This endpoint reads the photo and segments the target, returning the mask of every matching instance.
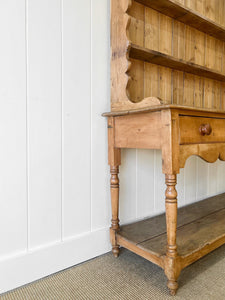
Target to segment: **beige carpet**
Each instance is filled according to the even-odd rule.
[[[222,246],[204,258],[183,270],[179,279],[179,289],[175,297],[169,296],[166,286],[166,279],[162,270],[155,265],[126,250],[122,250],[120,257],[116,259],[109,253],[85,263],[66,270],[5,294],[0,297],[1,300],[69,300],[84,299],[121,300],[132,299],[136,300],[159,299],[170,299],[207,300],[211,299],[216,300],[225,299],[225,246]]]

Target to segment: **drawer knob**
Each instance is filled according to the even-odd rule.
[[[212,131],[212,128],[210,124],[201,124],[199,128],[199,130],[200,134],[204,136],[205,135],[210,135]]]

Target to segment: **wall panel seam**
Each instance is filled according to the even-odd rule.
[[[92,77],[93,67],[92,63],[93,59],[93,38],[92,31],[93,25],[92,27],[93,19],[93,7],[92,2],[93,1],[89,0],[90,14],[90,97],[89,101],[90,105],[90,110],[89,114],[90,120],[90,175],[89,173],[90,179],[90,196],[89,194],[90,200],[90,229],[91,233],[93,230],[93,226],[92,221],[93,223],[92,210],[92,204],[93,206],[92,199],[92,193],[93,189],[92,186],[93,182],[92,181],[92,161],[93,157],[92,152],[93,148],[92,145],[93,141],[92,130],[92,124],[93,120],[92,116],[92,112],[93,106],[92,108],[93,94],[93,90]]]
[[[28,76],[28,62],[29,64],[28,55],[28,0],[25,0],[25,49],[26,77],[26,187],[27,207],[27,251],[29,250],[30,246],[30,224],[29,205],[29,124],[28,120],[29,116],[29,102],[28,95],[29,97]]]
[[[64,117],[63,100],[63,8],[64,0],[61,0],[61,241],[63,241],[64,231],[64,146],[63,148],[64,142],[64,125],[63,127],[64,120],[63,115]]]

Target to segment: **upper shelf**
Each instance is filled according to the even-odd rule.
[[[197,29],[220,40],[225,41],[225,27],[218,24],[206,17],[201,15],[194,11],[172,0],[135,0],[135,1],[153,9],[159,11],[159,12],[175,19],[179,21]]]
[[[210,69],[193,63],[187,62],[183,60],[174,58],[174,57],[164,54],[160,52],[148,49],[132,44],[131,43],[129,47],[128,54],[129,58],[137,59],[140,60],[167,67],[173,69],[201,76],[209,78],[216,80],[225,82],[225,75],[222,73],[215,70]]]

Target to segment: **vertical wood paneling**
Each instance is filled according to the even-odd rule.
[[[166,188],[165,181],[165,176],[162,172],[162,154],[160,150],[155,150],[154,170],[155,184],[155,190],[154,209],[154,215],[156,215],[165,211],[165,192]],[[153,170],[153,166],[151,166],[151,170]]]
[[[195,40],[194,53],[195,63],[199,65],[204,65],[205,61],[205,43],[206,37],[205,33],[203,33],[197,30],[194,31]]]
[[[144,97],[143,85],[144,79],[144,62],[139,61],[137,60],[133,60],[131,67],[129,71],[130,80],[129,81],[129,88],[128,88],[130,96],[130,99],[135,102],[141,101]],[[132,17],[131,19],[130,28],[128,35],[130,39],[134,40],[134,42],[141,46],[144,46],[144,26],[145,10],[143,6],[138,3],[134,2],[130,10],[130,13]]]
[[[184,59],[185,59],[185,27],[186,25],[175,20],[173,20],[173,45],[172,43],[173,49],[173,53],[172,53],[175,58]]]
[[[184,169],[180,169],[180,173],[177,176],[177,186],[176,186],[178,198],[177,197],[178,201],[178,207],[184,206],[185,204],[185,173]]]
[[[185,73],[184,76],[184,90],[183,101],[183,105],[194,106],[194,87],[195,81],[194,83],[195,76],[191,74]]]
[[[159,19],[159,51],[166,54],[171,55],[172,53],[172,19],[169,17],[160,14]],[[159,99],[163,99],[164,103],[171,103],[172,101],[172,70],[164,67],[159,67]]]
[[[208,164],[208,170],[207,193],[209,195],[213,195],[217,194],[218,186],[217,188],[217,183],[220,182],[220,178],[218,178],[218,170],[221,163],[218,159],[216,162],[212,164]],[[225,186],[225,184],[223,187],[224,190]]]
[[[29,0],[27,9],[28,15],[28,86],[28,119],[29,133],[28,137],[29,149],[29,213],[30,235],[30,247],[34,247],[39,245],[61,239],[61,1],[59,0]]]
[[[204,95],[204,80],[203,78],[198,76],[194,76],[194,86],[195,84],[194,93],[194,103],[195,107],[203,107]]]
[[[159,13],[156,11],[146,7],[145,10],[145,27],[144,31],[145,43],[145,47],[158,51],[159,49]],[[159,94],[159,68],[161,68],[157,65],[152,64],[148,63],[144,63],[144,98],[149,96],[149,95],[157,97]]]
[[[145,63],[145,70],[147,74],[148,72],[148,76],[145,76],[144,81],[144,97],[146,97],[149,95],[156,96],[160,93],[158,92],[159,88],[159,77],[158,75],[159,71],[159,67],[156,65],[148,63]]]
[[[130,69],[128,73],[129,73],[130,78],[132,78],[132,80],[129,80],[128,84],[129,88],[129,93],[131,96],[132,101],[135,102],[141,101],[144,97],[143,85],[144,77],[144,63],[140,61],[136,60],[132,60],[132,64]]]
[[[188,158],[185,164],[184,172],[185,180],[185,205],[187,205],[196,201],[196,197],[197,181],[197,158],[194,156],[192,156]]]
[[[134,2],[129,12],[132,17],[131,20],[130,29],[128,35],[129,33],[129,38],[135,42],[133,43],[135,43],[141,46],[144,46],[144,14],[145,10],[144,6],[138,3]]]
[[[137,206],[137,218],[140,219],[154,214],[154,188],[155,184],[154,171],[154,151],[152,150],[137,150]]]
[[[91,73],[91,131],[91,200],[91,229],[96,230],[102,227],[108,227],[111,219],[110,212],[109,176],[105,176],[109,171],[109,167],[107,164],[108,153],[107,148],[107,127],[105,118],[101,117],[101,112],[105,111],[109,111],[110,103],[110,95],[108,85],[102,83],[110,81],[110,38],[108,33],[110,28],[110,16],[109,12],[110,2],[103,0],[96,0],[91,2],[92,6],[91,39],[92,47],[91,45],[92,52],[91,56],[92,60]]]
[[[145,27],[144,31],[145,47],[157,51],[159,50],[159,13],[156,11],[147,7],[145,7]]]
[[[0,34],[1,38],[0,57],[0,136],[1,143],[0,150],[0,238],[1,242],[0,255],[9,255],[10,253],[20,251],[26,249],[27,243],[27,209],[26,205],[27,201],[26,196],[26,68],[25,55],[26,51],[25,32],[25,1],[11,0],[9,1],[0,1]]]
[[[180,71],[173,70],[172,74],[173,84],[173,104],[183,104],[184,86],[184,73]]]
[[[207,163],[200,158],[198,156],[197,161],[197,173],[196,171],[197,179],[197,185],[196,196],[197,200],[199,200],[203,199],[208,196],[207,191],[207,187],[208,183],[207,178],[208,180],[208,163]]]
[[[196,32],[194,28],[187,26],[185,26],[185,60],[189,62],[194,62],[195,60],[195,32]]]
[[[137,199],[136,194],[137,190],[136,181],[136,170],[137,172],[136,163],[136,154],[137,150],[133,149],[123,149],[122,152],[122,159],[121,157],[122,164],[120,170],[120,188],[120,199],[119,212],[120,210],[119,217],[122,223],[126,223],[135,220],[136,216],[137,209],[136,207],[137,203],[136,201]]]
[[[224,182],[225,174],[225,162],[221,161],[220,161],[217,168],[217,175],[218,181],[213,180],[215,181],[214,182],[217,186],[217,193],[220,193],[225,192],[225,186]]]
[[[213,81],[209,79],[205,78],[204,81],[204,107],[207,108],[212,108],[213,106]]]
[[[91,107],[90,97],[91,93],[91,43],[90,39],[91,29],[91,7],[90,0],[86,0],[80,3],[78,11],[76,2],[72,0],[63,0],[62,14],[63,30],[63,70],[63,81],[63,109],[62,113],[63,117],[63,212],[63,238],[82,233],[90,230],[90,209],[91,179],[90,175],[91,169],[91,119],[90,115]],[[81,27],[83,30],[76,30]]]

